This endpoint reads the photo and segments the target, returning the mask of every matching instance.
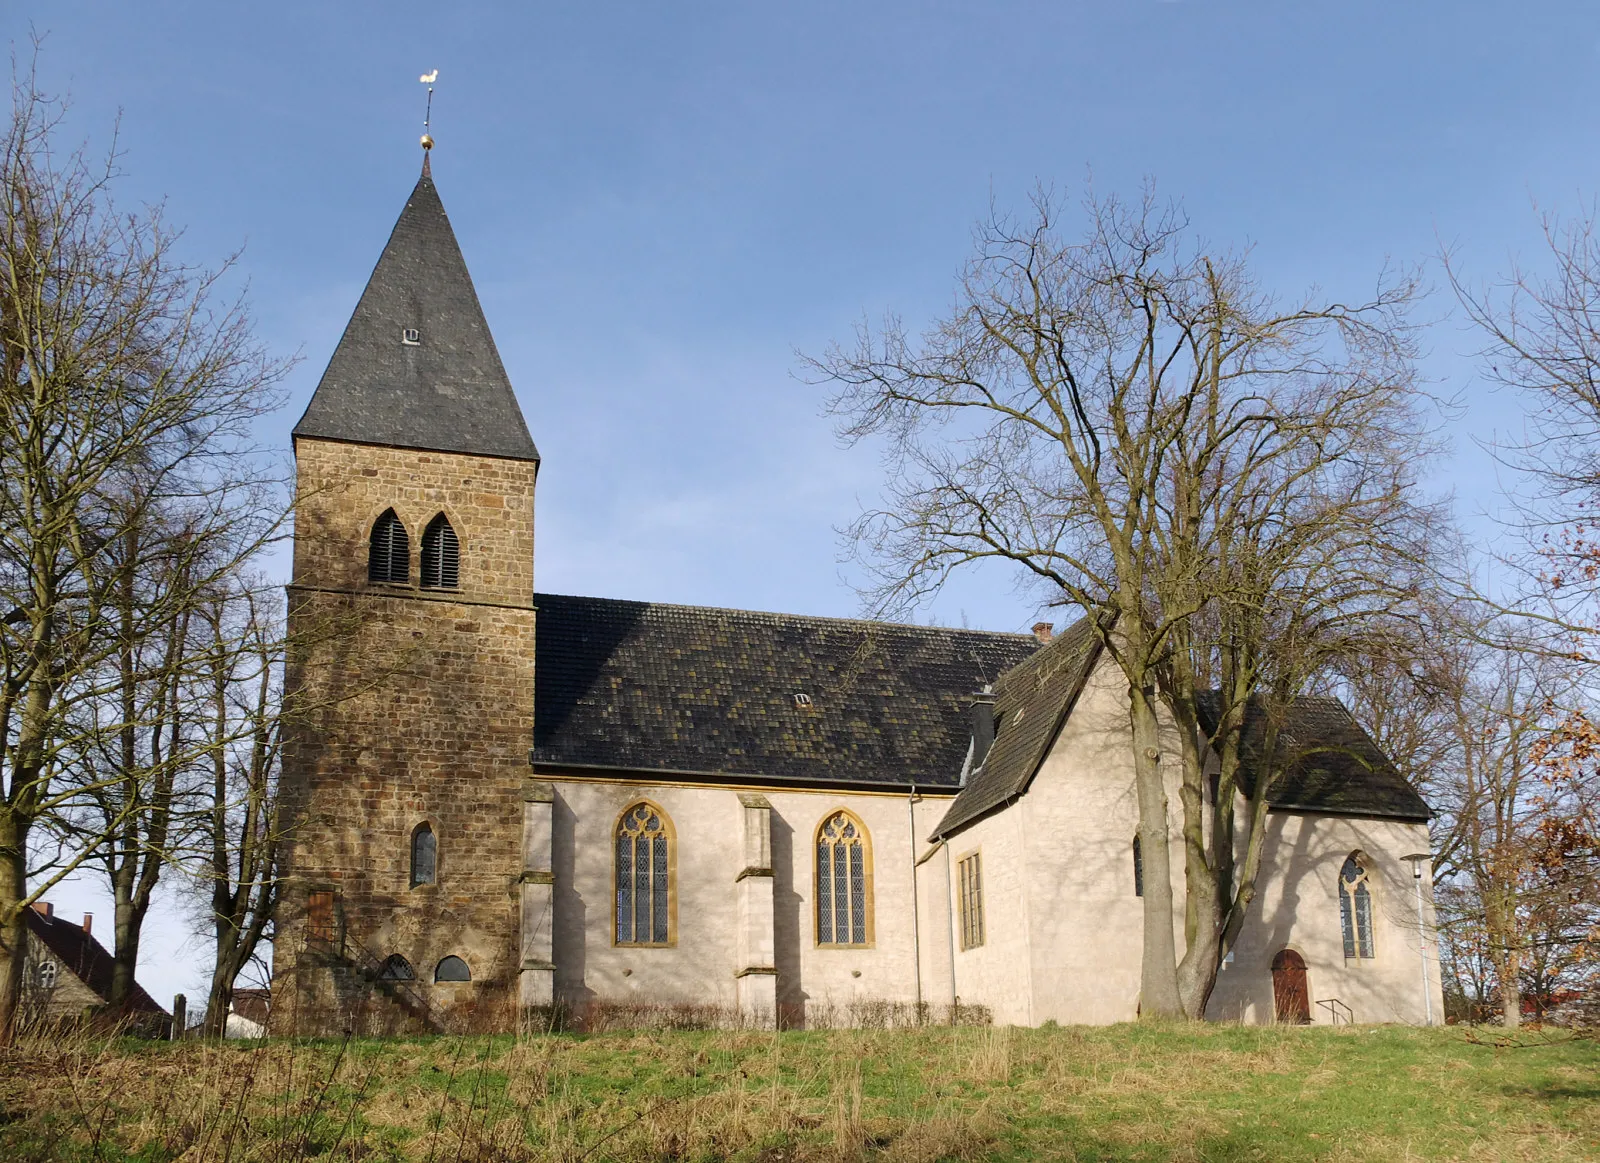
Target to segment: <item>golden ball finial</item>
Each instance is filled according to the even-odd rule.
[[[425,132],[421,137],[420,141],[422,146],[426,150],[431,150],[434,144],[433,138]]]

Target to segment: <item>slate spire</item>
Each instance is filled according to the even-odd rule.
[[[539,457],[488,328],[470,276],[429,170],[426,165],[398,220],[306,410],[293,431],[294,436],[538,461]]]

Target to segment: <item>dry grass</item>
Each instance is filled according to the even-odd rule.
[[[1141,1025],[1104,1029],[894,1028],[773,1034],[755,1031],[616,1031],[603,1035],[170,1045],[79,1038],[30,1041],[0,1058],[0,1160],[292,1161],[309,1158],[504,1163],[534,1161],[739,1159],[759,1163],[1021,1159],[1102,1160],[1570,1160],[1600,1157],[1600,1051],[1593,1042],[1569,1040],[1513,1050],[1475,1043],[1455,1031],[1390,1028],[1270,1029]]]

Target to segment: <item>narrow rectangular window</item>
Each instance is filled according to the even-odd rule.
[[[974,853],[958,862],[958,894],[962,948],[969,949],[981,946],[985,943],[985,930],[981,860],[981,854]]]

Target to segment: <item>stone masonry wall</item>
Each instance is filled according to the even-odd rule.
[[[291,630],[300,637],[286,676],[297,710],[286,731],[283,782],[291,834],[275,955],[273,1022],[279,1033],[381,1032],[442,1015],[453,1028],[509,1028],[515,1023],[521,824],[532,732],[534,648],[532,505],[536,465],[524,462],[302,439],[296,447],[299,475],[294,581],[289,590]],[[368,538],[373,521],[390,506],[406,525],[412,550],[411,586],[369,584],[366,579]],[[440,511],[448,516],[461,544],[460,588],[449,592],[415,589],[423,528]],[[332,952],[306,948],[306,902],[313,891],[335,891],[340,941]],[[436,884],[410,887],[412,832],[426,822],[439,843]],[[373,964],[395,953],[407,958],[416,978],[400,990],[372,983]],[[433,983],[434,967],[448,954],[468,962],[471,983]]]

